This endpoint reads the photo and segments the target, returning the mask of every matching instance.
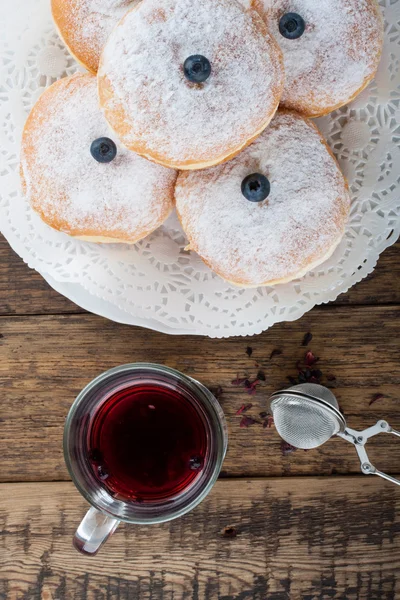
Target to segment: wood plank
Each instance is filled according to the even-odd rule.
[[[0,556],[0,597],[5,600],[109,600],[217,600],[314,600],[332,598],[339,600],[394,600],[400,593],[400,496],[396,487],[373,477],[349,477],[235,481],[220,481],[205,501],[191,513],[173,522],[147,527],[122,524],[98,555],[90,558],[79,555],[72,547],[71,538],[87,506],[70,483],[14,484],[0,485],[0,518],[3,522],[2,549]],[[236,537],[224,537],[225,527],[235,528]]]
[[[69,313],[80,313],[84,311],[51,288],[39,273],[28,267],[17,254],[13,251],[4,237],[0,233],[0,315],[9,314],[46,314]]]
[[[247,414],[257,417],[266,407],[266,399],[274,391],[288,385],[287,376],[296,374],[296,362],[305,355],[305,349],[301,344],[305,333],[310,330],[314,336],[309,348],[320,358],[319,367],[326,374],[333,373],[337,378],[337,396],[352,428],[365,428],[384,416],[395,428],[400,429],[399,385],[400,381],[400,307],[376,307],[370,306],[313,311],[299,321],[281,324],[254,338],[234,338],[222,340],[181,336],[173,337],[143,329],[119,325],[91,315],[77,315],[25,318],[0,318],[0,382],[2,390],[0,409],[0,455],[2,459],[1,481],[42,481],[67,479],[62,453],[62,436],[64,421],[73,400],[77,394],[92,378],[115,365],[146,360],[171,366],[192,376],[211,388],[221,385],[223,392],[220,401],[227,416],[230,438],[229,450],[224,466],[224,475],[249,476],[309,475],[360,472],[354,447],[340,439],[334,439],[318,449],[307,452],[299,451],[283,458],[279,438],[274,429],[265,429],[259,424],[241,430],[240,419],[235,413],[243,403],[253,402],[254,406]],[[392,436],[383,434],[371,441],[371,458],[381,470],[395,473],[400,471],[400,443]],[[255,396],[249,396],[244,388],[231,385],[238,372],[241,377],[246,372],[253,379],[257,373],[256,360],[264,370],[267,381],[259,386]],[[369,402],[377,392],[386,395],[369,407]],[[269,358],[274,348],[280,348],[282,355]],[[248,344],[254,349],[251,359],[245,354]]]
[[[0,234],[0,315],[11,314],[50,314],[83,312],[77,306],[53,290],[49,286],[38,273],[32,270],[13,252],[5,239]],[[363,281],[355,286],[346,294],[341,295],[334,304],[377,304],[400,303],[400,242],[397,243],[383,253],[374,272]]]

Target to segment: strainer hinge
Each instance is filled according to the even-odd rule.
[[[396,436],[400,437],[400,432],[393,429],[391,427],[386,421],[380,420],[373,426],[359,432],[348,427],[342,432],[336,434],[355,446],[360,462],[362,472],[367,475],[373,474],[381,477],[400,486],[400,480],[378,470],[369,460],[365,447],[366,444],[369,439],[381,433],[391,433]]]

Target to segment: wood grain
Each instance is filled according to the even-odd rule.
[[[205,501],[190,514],[170,523],[145,527],[123,524],[96,557],[82,557],[72,548],[71,538],[87,506],[71,483],[14,484],[0,485],[0,519],[3,525],[0,559],[0,597],[4,600],[69,600],[73,599],[104,600],[313,600],[333,598],[337,600],[394,600],[400,593],[400,496],[395,487],[376,478],[361,476],[357,477],[282,479],[278,480],[220,481]],[[225,527],[235,528],[236,537],[224,537]]]
[[[49,286],[38,273],[32,270],[13,252],[5,239],[0,234],[0,314],[51,314],[84,312],[80,308],[53,290]],[[340,295],[335,304],[347,305],[400,303],[400,241],[393,246],[387,249],[381,256],[375,271],[363,281],[355,286],[348,293]]]
[[[219,340],[186,336],[172,337],[143,329],[119,325],[91,315],[0,318],[0,379],[2,401],[0,407],[0,455],[2,459],[1,481],[50,481],[67,479],[62,453],[62,437],[64,421],[73,400],[77,394],[94,376],[115,365],[146,360],[171,366],[196,378],[212,389],[221,385],[223,392],[220,401],[227,416],[230,438],[229,451],[223,468],[225,476],[329,475],[333,473],[359,473],[359,463],[353,447],[340,439],[332,440],[320,448],[309,452],[299,451],[285,458],[281,455],[279,438],[274,429],[264,429],[259,423],[243,430],[239,427],[240,419],[235,413],[243,403],[253,402],[254,406],[247,414],[257,417],[265,409],[268,396],[274,391],[288,385],[287,376],[296,374],[296,361],[304,356],[306,349],[301,345],[304,334],[310,330],[314,336],[309,348],[320,358],[319,367],[326,374],[337,375],[336,394],[352,428],[365,428],[384,416],[395,428],[400,429],[400,360],[400,307],[370,307],[320,309],[313,311],[299,321],[281,324],[254,338],[234,338]],[[381,470],[400,473],[400,443],[392,436],[383,434],[370,442],[371,459]],[[237,373],[255,378],[258,370],[256,362],[265,370],[266,382],[259,386],[255,396],[249,396],[244,389],[231,384]],[[385,396],[369,407],[369,402],[377,392]],[[270,360],[271,350],[279,348],[283,353]],[[254,350],[250,359],[246,354],[248,344]]]

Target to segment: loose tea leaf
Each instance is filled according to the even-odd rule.
[[[261,412],[260,411],[259,416],[263,419],[265,419],[268,415],[269,414],[265,411]]]
[[[282,350],[278,349],[274,349],[274,351],[273,349],[270,355],[270,360],[276,356],[282,355]]]
[[[305,334],[303,339],[302,346],[308,346],[308,345],[311,341],[313,339],[313,335],[309,332]]]
[[[316,369],[311,371],[311,376],[316,378],[317,379],[321,379],[323,374],[322,375],[322,371],[318,369]]]
[[[253,350],[252,348],[248,346],[246,350],[246,354],[250,357],[252,356]]]
[[[236,415],[239,415],[245,412],[246,412],[251,409],[253,405],[252,403],[247,403],[249,404],[242,404],[242,406],[237,410]]]
[[[266,377],[264,371],[260,370],[259,370],[257,374],[257,380],[264,381],[266,381]]]

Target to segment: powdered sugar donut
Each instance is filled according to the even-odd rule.
[[[100,102],[109,123],[127,147],[143,156],[166,166],[183,169],[205,168],[231,158],[256,137],[267,126],[279,103],[283,85],[282,57],[279,48],[256,11],[247,11],[235,0],[204,0],[194,4],[192,0],[146,0],[127,13],[114,30],[103,51],[99,69],[99,88]]]
[[[380,8],[375,0],[250,0],[253,7],[257,9],[264,18],[272,34],[279,44],[283,53],[286,77],[285,86],[281,102],[283,106],[313,117],[323,115],[349,102],[369,84],[376,72],[382,51],[383,37],[383,23]]]
[[[48,225],[56,229],[84,240],[96,242],[125,242],[134,243],[156,229],[169,215],[173,207],[176,172],[150,162],[127,150],[120,145],[108,126],[98,106],[96,80],[92,75],[77,74],[71,77],[59,80],[44,92],[32,110],[23,133],[21,157],[21,171],[23,188],[32,207]]]
[[[93,73],[97,72],[101,52],[113,28],[129,9],[140,1],[138,0],[51,0],[52,11],[54,20],[60,35],[73,56],[86,68]]]
[[[196,251],[209,266],[223,278],[238,285],[250,287],[287,282],[301,276],[324,261],[332,254],[342,237],[350,206],[348,187],[335,160],[315,126],[309,121],[292,112],[279,111],[268,128],[247,148],[230,162],[203,171],[179,173],[175,192],[177,212],[190,243],[190,249]]]

